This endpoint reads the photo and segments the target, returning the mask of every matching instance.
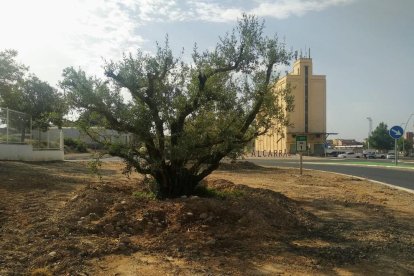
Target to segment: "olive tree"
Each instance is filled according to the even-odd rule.
[[[82,124],[88,133],[93,133],[90,125],[97,125],[123,133],[133,134],[134,140],[130,143],[119,143],[112,141],[100,140],[110,149],[110,153],[125,159],[127,171],[135,170],[140,173],[152,175],[156,182],[157,194],[160,198],[173,197],[191,194],[198,183],[217,168],[224,157],[240,153],[246,144],[267,131],[276,124],[288,125],[286,114],[293,109],[293,99],[288,89],[275,91],[274,85],[279,76],[275,67],[288,64],[292,55],[278,39],[276,35],[270,38],[263,34],[264,24],[254,16],[243,15],[234,29],[221,38],[213,50],[199,51],[197,45],[193,49],[191,62],[184,62],[182,58],[174,57],[167,38],[164,45],[157,44],[155,55],[144,54],[140,49],[135,55],[125,54],[120,62],[107,61],[104,68],[107,79],[103,80],[88,76],[80,69],[68,68],[64,70],[61,87],[66,91],[70,104],[78,110]],[[128,98],[124,97],[125,93],[129,94]]]

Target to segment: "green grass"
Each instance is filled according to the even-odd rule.
[[[395,167],[401,167],[414,168],[414,164],[401,163],[400,161],[399,161],[397,166],[395,166],[394,160],[389,160],[389,162],[378,162],[372,161],[372,162],[354,161],[343,161],[342,163],[359,165],[374,166]]]
[[[238,190],[226,191],[221,191],[203,186],[197,186],[195,190],[195,194],[198,196],[203,197],[216,198],[223,199],[231,197],[240,197],[244,195],[243,191]]]
[[[134,196],[139,199],[146,199],[155,200],[157,198],[155,193],[151,192],[139,191],[137,191],[133,193],[133,197]]]

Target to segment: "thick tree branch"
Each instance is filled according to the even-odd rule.
[[[246,132],[260,110],[261,107],[264,101],[264,95],[268,92],[271,75],[274,64],[275,63],[271,63],[267,65],[266,76],[266,78],[264,83],[262,87],[262,91],[258,91],[259,97],[256,102],[249,114],[246,117],[246,119],[243,126],[241,128],[239,133],[243,135]]]
[[[137,158],[133,155],[126,154],[121,152],[120,152],[115,155],[122,158],[139,173],[144,174],[149,174],[151,173],[151,169],[149,168],[143,168],[139,161],[139,160],[135,159]]]
[[[151,112],[151,115],[153,119],[155,124],[158,141],[158,149],[153,142],[148,139],[145,140],[152,157],[161,161],[161,162],[165,162],[165,138],[163,128],[163,122],[159,115],[159,110],[156,103],[155,98],[154,88],[155,82],[155,78],[151,74],[147,74],[148,83],[148,87],[146,89],[142,89],[146,92],[146,97],[142,92],[141,88],[132,86],[127,83],[121,76],[116,74],[112,71],[107,71],[106,74],[109,78],[110,77],[123,86],[130,90],[131,94],[142,102],[147,105]]]
[[[157,135],[158,139],[160,157],[162,158],[162,162],[165,162],[165,139],[163,125],[164,123],[160,117],[159,110],[155,100],[155,77],[149,74],[147,76],[149,84],[149,86],[147,90],[147,95],[148,107],[150,108],[151,112],[155,125]]]
[[[171,125],[171,142],[172,146],[177,146],[178,144],[179,138],[184,128],[185,118],[200,107],[200,98],[205,89],[205,84],[207,80],[207,77],[201,71],[198,76],[199,83],[197,92],[191,103],[187,103],[182,111],[178,114],[176,119]]]

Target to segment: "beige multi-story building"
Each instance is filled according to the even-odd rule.
[[[291,92],[294,97],[294,111],[287,114],[291,126],[281,128],[276,126],[268,133],[259,137],[255,141],[255,148],[256,152],[271,156],[275,154],[296,153],[296,136],[307,136],[308,150],[310,154],[318,155],[324,153],[324,145],[326,137],[326,79],[325,75],[313,75],[312,59],[302,57],[294,61],[293,70],[277,82],[274,87],[275,91],[285,88],[289,84],[291,87]]]

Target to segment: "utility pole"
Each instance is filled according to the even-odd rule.
[[[411,115],[410,113],[409,119],[408,117],[406,124],[405,122],[404,130],[404,134],[405,136],[405,132],[408,125],[409,121],[414,114],[413,112]],[[405,155],[405,138],[403,135],[402,139],[403,137],[403,158]]]
[[[371,117],[367,117],[368,122],[369,120],[369,125],[368,138],[367,140],[368,150],[370,149],[369,138],[371,136],[372,130],[372,119]]]

